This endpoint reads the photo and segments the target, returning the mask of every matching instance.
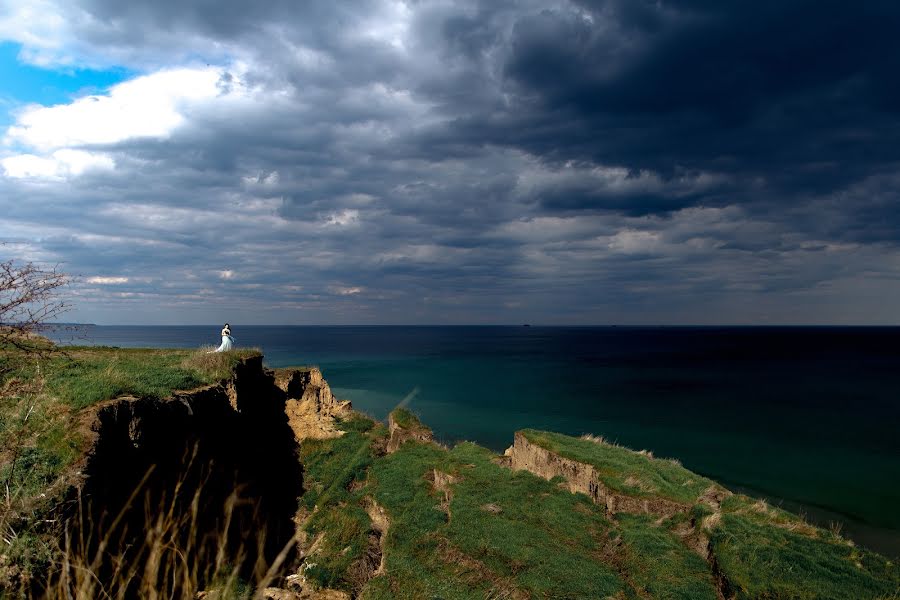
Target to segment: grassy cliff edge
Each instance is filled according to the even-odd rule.
[[[409,409],[396,409],[386,425],[349,409],[334,417],[322,439],[298,438],[297,456],[303,467],[303,491],[296,516],[298,553],[292,574],[278,584],[308,598],[522,599],[526,598],[709,599],[789,598],[793,599],[900,598],[900,572],[893,561],[858,547],[835,532],[814,527],[795,515],[731,491],[673,461],[624,448],[592,436],[576,437],[530,429],[517,432],[512,446],[504,456],[467,441],[451,448],[432,442],[430,430]],[[260,354],[254,349],[213,355],[202,351],[71,347],[45,357],[16,361],[1,355],[3,436],[0,470],[19,508],[8,512],[1,567],[25,573],[51,561],[53,549],[44,535],[23,525],[25,512],[35,518],[85,451],[81,428],[91,408],[118,397],[167,398],[174,392],[224,382],[240,362]],[[232,597],[252,597],[253,590],[243,590]]]
[[[361,417],[348,426],[344,437],[304,445],[305,464],[328,457],[329,469],[307,468],[308,485],[325,487],[330,480],[339,493],[325,498],[313,494],[304,500],[314,514],[332,513],[335,519],[309,520],[306,526],[311,540],[328,540],[338,552],[321,552],[321,542],[306,560],[316,565],[305,573],[322,587],[342,589],[364,598],[710,598],[897,598],[900,574],[892,560],[859,548],[835,533],[811,526],[799,517],[750,498],[736,494],[670,460],[662,460],[590,437],[578,438],[529,429],[516,435],[564,460],[559,475],[549,478],[514,468],[515,448],[504,458],[470,442],[447,448],[429,441],[407,439],[392,453],[382,454],[390,436],[381,425]],[[371,505],[376,504],[389,523],[383,538],[384,568],[362,584],[347,575],[371,548],[364,542],[373,530]],[[577,476],[572,463],[588,465],[617,502],[611,504],[588,493],[572,493],[567,476]],[[406,411],[390,419],[418,429],[423,426]],[[339,482],[332,478],[346,464]]]

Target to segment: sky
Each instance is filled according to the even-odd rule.
[[[365,0],[296,2],[285,0],[0,0],[0,257],[58,265],[71,276],[67,320],[105,324],[660,324],[900,324],[900,4],[894,1],[526,0]]]

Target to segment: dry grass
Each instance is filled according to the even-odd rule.
[[[224,352],[214,352],[216,346],[203,346],[186,357],[181,364],[183,368],[196,371],[211,379],[224,379],[231,376],[232,370],[239,360],[263,354],[259,348],[242,348]]]
[[[843,522],[839,521],[829,521],[828,528],[832,535],[839,538],[841,535],[843,528]]]
[[[652,493],[657,491],[657,488],[651,484],[639,478],[632,475],[625,479],[624,484],[629,487],[634,488],[646,493]]]
[[[603,436],[596,435],[588,433],[581,435],[579,439],[591,442],[601,445],[612,446],[618,445],[609,441]]]
[[[710,531],[720,525],[722,520],[722,516],[721,512],[716,512],[711,515],[704,517],[702,521],[702,529],[706,531]]]
[[[765,516],[774,516],[775,512],[768,504],[765,500],[761,499],[755,502],[750,506],[750,510]]]
[[[94,522],[83,505],[67,526],[58,556],[45,583],[43,592],[27,594],[31,597],[55,600],[78,598],[114,599],[137,598],[156,600],[204,597],[226,600],[242,598],[262,598],[262,592],[280,572],[296,541],[292,539],[271,565],[263,560],[265,542],[264,533],[259,533],[250,544],[234,544],[234,517],[239,507],[253,502],[235,491],[225,500],[214,531],[205,531],[199,524],[210,516],[204,512],[204,489],[202,484],[193,490],[184,488],[185,476],[180,479],[171,497],[150,504],[145,488],[149,473],[109,524]],[[144,498],[142,523],[135,529],[134,515],[128,514],[136,509]],[[247,564],[252,564],[252,570],[248,573]]]

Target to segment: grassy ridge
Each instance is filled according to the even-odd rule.
[[[683,503],[695,503],[699,496],[715,482],[689,471],[673,460],[655,459],[648,453],[638,452],[606,442],[599,438],[582,439],[556,433],[526,429],[519,432],[531,442],[567,458],[594,466],[604,484],[614,491],[637,497],[659,497]]]
[[[700,495],[715,483],[671,462],[609,444],[536,431],[525,431],[526,437],[563,455],[595,465],[615,491],[651,498],[654,493],[686,504],[685,511],[665,520],[651,514],[608,514],[586,496],[568,493],[557,480],[547,481],[525,472],[508,470],[490,450],[466,442],[449,449],[432,443],[406,442],[395,452],[382,457],[378,452],[388,437],[382,426],[361,426],[357,420],[343,438],[303,443],[303,456],[312,466],[315,512],[308,527],[330,551],[316,553],[311,571],[321,585],[355,592],[365,599],[412,598],[468,599],[473,598],[647,598],[671,600],[714,600],[721,591],[741,599],[896,598],[900,584],[897,566],[886,558],[856,547],[832,533],[811,526],[798,517],[743,496],[729,495],[716,507]],[[352,566],[364,557],[372,524],[364,509],[372,500],[386,512],[391,522],[384,544],[387,572],[361,582]],[[414,415],[405,411],[393,414],[395,423],[421,427]],[[709,541],[710,557],[705,556],[706,543],[696,544],[697,537]]]
[[[716,598],[713,578],[705,562],[657,525],[640,519],[623,525],[607,518],[604,510],[583,496],[569,493],[554,482],[501,466],[489,450],[468,442],[449,449],[430,443],[406,442],[393,454],[378,457],[377,448],[386,442],[386,433],[379,427],[360,434],[358,425],[341,438],[303,442],[302,453],[312,494],[302,502],[315,510],[306,529],[315,536],[317,550],[307,574],[323,586],[361,592],[361,597],[376,600],[392,598],[442,598],[446,600],[478,598]],[[368,581],[361,589],[350,566],[365,553],[364,541],[372,523],[360,510],[372,499],[388,514],[391,523],[384,543],[387,572]],[[396,423],[419,424],[402,413]],[[324,543],[332,552],[320,551]]]
[[[450,506],[453,517],[447,532],[450,541],[468,555],[477,557],[493,571],[500,574],[533,597],[603,597],[626,593],[627,586],[607,557],[615,531],[600,509],[583,497],[570,494],[553,484],[524,472],[514,472],[496,464],[490,451],[471,443],[459,444],[449,453],[459,480],[453,487],[453,499]]]
[[[322,586],[357,592],[370,599],[405,598],[442,598],[446,600],[495,597],[603,597],[625,593],[626,585],[602,558],[608,524],[595,506],[527,473],[515,473],[493,463],[491,452],[472,444],[460,445],[450,451],[433,444],[407,443],[390,456],[378,456],[377,448],[385,444],[387,432],[380,426],[363,427],[358,420],[341,424],[348,432],[338,439],[305,441],[301,447],[308,490],[301,501],[312,513],[306,524],[310,545],[316,547],[305,576]],[[391,523],[385,540],[386,574],[361,581],[352,567],[365,557],[372,524],[363,507],[372,500],[388,514]],[[434,486],[435,470],[456,480],[450,497]],[[521,502],[527,497],[532,505]]]
[[[240,359],[260,354],[257,349],[245,349],[222,353],[207,354],[206,351],[80,347],[68,347],[63,349],[65,353],[54,357],[43,365],[43,373],[46,383],[45,391],[48,395],[77,409],[108,399],[124,395],[142,397],[163,398],[178,390],[186,390],[225,379]]]
[[[529,441],[563,456],[595,466],[604,482],[615,491],[639,497],[659,496],[694,505],[683,516],[671,519],[669,531],[647,516],[615,515],[626,540],[634,547],[643,548],[637,556],[654,556],[654,564],[648,566],[632,561],[632,553],[626,552],[628,569],[636,581],[645,578],[644,591],[655,597],[701,597],[697,591],[684,595],[669,595],[679,586],[669,587],[661,592],[660,587],[671,573],[683,573],[699,567],[696,558],[676,550],[679,544],[677,530],[684,532],[685,519],[692,518],[699,530],[709,537],[709,548],[718,570],[727,582],[727,592],[741,599],[768,598],[814,599],[865,598],[896,598],[900,592],[900,571],[895,563],[884,557],[857,547],[834,533],[811,525],[796,515],[742,495],[728,495],[716,509],[699,495],[715,483],[691,472],[672,461],[656,459],[649,455],[592,439],[580,439],[549,432],[527,430],[522,432]]]
[[[48,342],[42,353],[25,354],[12,347],[0,348],[0,479],[6,496],[0,520],[6,530],[4,554],[9,561],[27,570],[50,559],[50,547],[22,516],[41,510],[37,506],[52,502],[55,493],[53,487],[62,475],[85,451],[79,413],[88,406],[123,395],[162,398],[177,390],[185,390],[226,379],[238,360],[259,354],[258,349],[245,349],[224,353],[207,354],[205,350],[126,349],[101,347],[52,347]]]

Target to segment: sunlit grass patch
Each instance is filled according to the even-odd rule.
[[[206,381],[216,381],[224,379],[230,376],[234,368],[240,360],[262,355],[261,350],[257,348],[240,348],[225,352],[212,352],[213,348],[204,347],[189,354],[181,363],[182,367],[197,374]]]
[[[163,398],[178,390],[187,390],[227,378],[239,360],[260,354],[258,349],[242,349],[229,352],[208,354],[204,351],[145,349],[130,349],[99,347],[63,347],[61,351],[39,363],[25,361],[7,376],[32,379],[40,375],[45,379],[44,393],[77,409],[105,400],[125,395],[144,397]]]

